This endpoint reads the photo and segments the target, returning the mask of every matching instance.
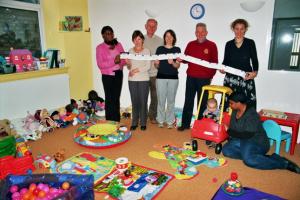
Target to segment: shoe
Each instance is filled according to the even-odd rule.
[[[167,126],[168,129],[172,129],[173,127],[173,125],[171,124]]]
[[[153,119],[149,121],[153,124],[157,124],[158,122],[154,119]]]
[[[184,131],[186,129],[190,129],[183,126],[181,126],[176,129],[179,131]]]
[[[146,129],[146,126],[141,126],[140,130],[141,129],[143,131],[147,130]]]
[[[287,165],[286,169],[290,171],[295,173],[300,174],[300,170],[299,166],[295,163],[291,161],[286,158],[282,157],[285,161],[286,163],[287,161]]]
[[[130,130],[136,130],[137,126],[132,126],[131,125]]]
[[[159,123],[158,126],[159,128],[163,128],[164,127],[163,123]]]

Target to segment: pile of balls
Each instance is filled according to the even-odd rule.
[[[11,198],[13,200],[50,200],[55,198],[68,191],[70,187],[70,186],[69,182],[63,182],[60,188],[51,187],[51,186],[47,184],[41,183],[35,184],[37,183],[31,183],[28,188],[20,188],[16,185],[12,185],[10,188]]]

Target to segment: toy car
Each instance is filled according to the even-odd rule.
[[[218,154],[220,153],[222,149],[222,145],[221,143],[227,139],[228,135],[226,131],[225,124],[229,126],[230,118],[229,112],[224,112],[224,108],[225,100],[226,96],[229,96],[232,92],[232,90],[228,87],[212,85],[205,85],[207,86],[203,86],[201,95],[200,100],[198,106],[198,110],[196,119],[193,126],[191,135],[193,139],[194,138],[205,139],[203,140],[211,141],[216,143],[215,149],[215,153]],[[203,98],[205,92],[208,92],[208,98],[215,98],[216,93],[217,94],[221,94],[220,111],[220,115],[218,123],[214,120],[209,118],[204,118],[197,120],[199,115],[200,108]]]

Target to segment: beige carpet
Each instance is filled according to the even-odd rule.
[[[237,160],[228,159],[228,165],[220,168],[211,169],[205,166],[201,166],[197,167],[200,173],[194,178],[190,180],[174,180],[161,192],[157,198],[159,200],[183,199],[198,200],[202,200],[211,199],[219,187],[230,175],[230,173],[234,171],[238,173],[239,179],[244,186],[255,188],[259,190],[277,195],[290,200],[300,200],[300,175],[284,170],[258,170],[247,167],[241,161]],[[81,152],[92,152],[106,157],[111,159],[115,159],[119,157],[127,157],[131,162],[149,167],[155,169],[170,173],[174,173],[174,171],[170,166],[166,160],[160,160],[154,159],[148,156],[148,152],[154,150],[154,145],[159,144],[172,144],[180,146],[185,142],[190,140],[190,131],[179,132],[175,129],[159,128],[155,125],[149,124],[144,132],[139,129],[135,130],[131,139],[126,143],[120,146],[114,148],[99,150],[82,147],[73,142],[73,134],[77,127],[69,127],[65,129],[58,129],[51,133],[45,133],[40,141],[28,142],[35,158],[40,153],[52,155],[60,149],[65,148],[67,158]],[[297,144],[295,154],[292,156],[284,152],[284,147],[280,154],[294,161],[300,165],[300,146]],[[204,141],[198,140],[199,145],[199,149],[211,156],[216,156],[213,149],[207,149]],[[105,195],[96,194],[96,199],[104,199]],[[129,126],[130,120],[124,120],[123,123]],[[216,183],[212,181],[214,178],[218,179]],[[274,151],[274,146],[270,151],[270,153]],[[42,172],[40,169],[34,173]]]

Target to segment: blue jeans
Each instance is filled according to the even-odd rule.
[[[228,140],[228,141],[224,146],[222,152],[224,156],[229,157],[234,159],[238,159],[242,160],[245,164],[246,165],[253,168],[266,170],[273,169],[284,169],[288,166],[287,165],[286,161],[281,157],[275,153],[271,155],[266,155],[269,149],[269,146],[266,146],[260,145],[256,143],[250,139],[240,139],[232,138]]]

